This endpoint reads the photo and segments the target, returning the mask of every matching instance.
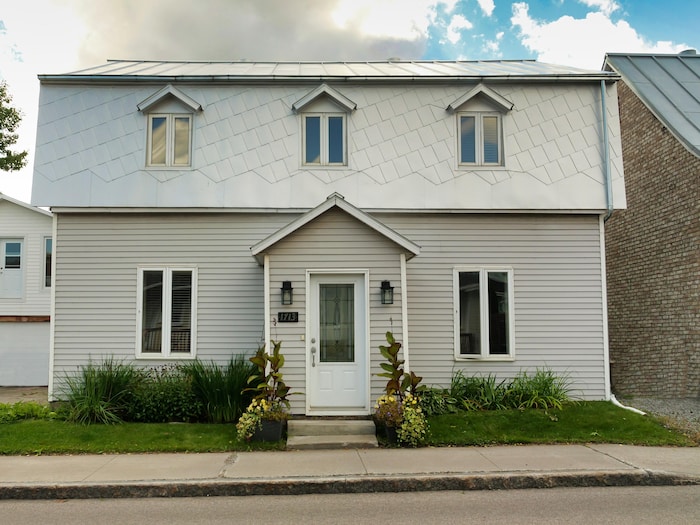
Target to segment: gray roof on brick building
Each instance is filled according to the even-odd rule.
[[[700,57],[693,49],[676,55],[664,54],[606,54],[605,68],[617,72],[625,82],[650,110],[691,152],[700,157]]]

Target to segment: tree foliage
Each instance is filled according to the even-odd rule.
[[[18,136],[15,132],[21,120],[22,116],[20,112],[11,106],[12,97],[7,93],[7,86],[5,82],[1,80],[0,85],[0,169],[6,171],[13,171],[18,170],[25,166],[27,159],[27,151],[19,152],[15,152],[10,149],[17,141]]]

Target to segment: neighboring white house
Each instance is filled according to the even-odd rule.
[[[506,377],[542,366],[569,377],[575,395],[592,400],[609,397],[603,216],[625,206],[615,74],[524,61],[465,62],[259,63],[111,61],[104,65],[74,73],[42,76],[32,201],[56,214],[55,293],[50,395],[56,396],[62,378],[82,364],[111,356],[149,366],[196,358],[224,363],[234,354],[253,352],[262,341],[282,340],[287,381],[296,392],[292,411],[312,415],[368,414],[383,385],[378,347],[389,330],[403,343],[407,365],[430,385],[448,385],[455,371]]]
[[[49,212],[0,194],[0,386],[42,386],[48,384],[51,292],[52,216]]]

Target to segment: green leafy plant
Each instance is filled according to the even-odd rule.
[[[406,374],[404,366],[405,361],[399,358],[401,345],[393,336],[392,332],[386,332],[386,338],[388,345],[379,345],[380,352],[387,362],[379,364],[384,371],[378,375],[387,379],[385,390],[386,394],[380,397],[375,405],[374,419],[378,429],[384,427],[396,429],[396,434],[399,442],[417,446],[424,441],[427,430],[427,421],[420,405],[419,388],[422,377],[418,376],[412,371]]]
[[[34,402],[15,402],[17,403],[7,404],[0,403],[0,423],[6,423],[23,420],[32,419],[42,420],[45,419],[56,419],[60,417],[58,413],[47,406]]]
[[[533,408],[548,409],[552,408],[561,409],[565,403],[570,402],[569,395],[570,388],[568,378],[557,376],[552,370],[538,369],[531,377],[525,372],[519,373],[510,384],[508,390],[511,405],[516,408]]]
[[[248,378],[255,373],[256,366],[240,355],[231,359],[226,366],[220,367],[213,363],[206,364],[196,360],[183,366],[183,371],[190,379],[192,391],[203,407],[204,418],[209,422],[216,423],[224,423],[237,421],[253,397],[251,392],[244,392]]]
[[[134,389],[127,405],[127,413],[125,419],[130,421],[150,423],[169,422],[193,422],[202,419],[203,406],[193,390],[191,378],[180,365],[166,365],[159,367],[155,367],[142,371],[142,379]]]
[[[435,388],[426,388],[420,390],[420,404],[426,416],[432,416],[458,412],[457,400],[451,396],[447,390]]]
[[[262,420],[283,421],[289,418],[288,410],[290,406],[288,398],[290,389],[283,380],[282,368],[285,361],[281,349],[281,342],[271,341],[273,347],[272,354],[268,354],[263,345],[249,360],[257,369],[257,373],[250,376],[247,382],[253,386],[243,391],[254,393],[253,399],[241,416],[236,426],[239,439],[244,440],[250,439],[256,430],[262,428]]]
[[[143,373],[134,367],[117,361],[110,357],[98,366],[91,362],[80,367],[78,374],[66,376],[63,392],[67,403],[67,420],[84,424],[95,423],[113,424],[122,422],[129,405],[133,399],[133,394],[143,379]]]

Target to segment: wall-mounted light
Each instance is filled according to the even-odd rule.
[[[281,305],[289,305],[293,304],[293,289],[290,281],[283,281],[281,289]]]
[[[381,304],[393,304],[393,293],[394,287],[392,287],[390,281],[384,280],[386,281],[382,281],[380,290]]]

